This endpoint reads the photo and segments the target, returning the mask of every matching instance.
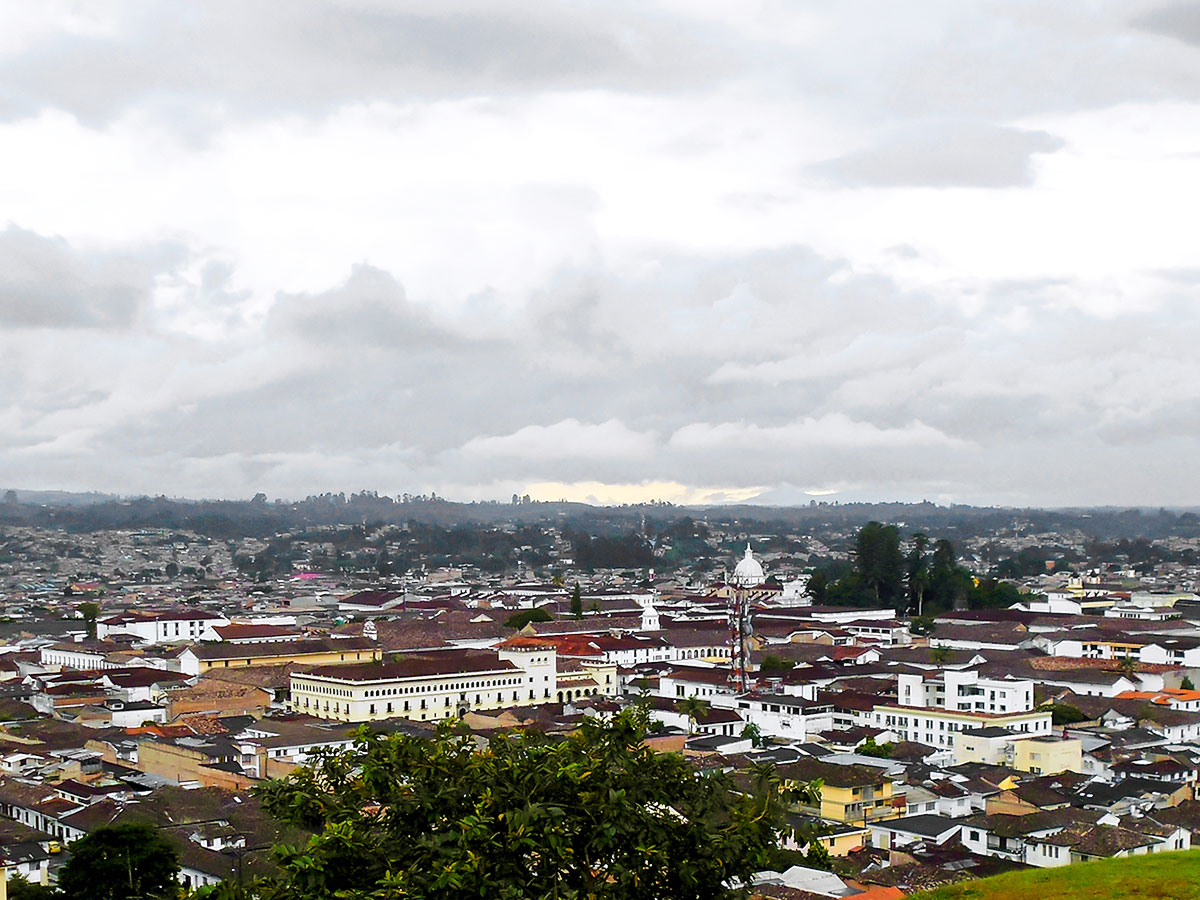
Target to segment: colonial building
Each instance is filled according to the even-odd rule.
[[[198,675],[214,669],[255,666],[275,666],[293,662],[312,664],[352,663],[374,660],[381,656],[377,645],[367,638],[344,638],[317,638],[289,641],[244,643],[224,642],[197,645],[186,648],[178,655],[178,664],[181,671],[191,675]]]
[[[291,675],[292,709],[321,718],[352,722],[362,722],[399,717],[418,721],[455,718],[472,710],[491,710],[553,702],[557,699],[557,660],[554,646],[531,638],[513,639],[494,651],[455,649],[407,655],[390,662],[310,667]]]

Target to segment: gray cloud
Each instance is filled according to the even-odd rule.
[[[694,30],[645,13],[639,4],[571,5],[451,0],[403,5],[343,3],[330,0],[210,0],[161,8],[150,6],[127,7],[102,33],[56,32],[0,65],[6,90],[0,94],[0,109],[31,115],[45,104],[68,110],[89,122],[103,122],[136,106],[148,106],[184,130],[196,127],[195,116],[324,112],[343,103],[502,94],[514,91],[600,88],[665,90],[706,82],[731,66],[730,53],[715,40],[705,40]]]
[[[1187,337],[1200,326],[1195,305],[1181,296],[1159,310],[1126,314],[1118,326],[1056,302],[1058,292],[1087,287],[1069,282],[980,284],[992,300],[970,313],[872,276],[847,276],[845,264],[799,247],[723,258],[677,255],[630,276],[601,267],[566,270],[548,282],[518,327],[497,328],[489,342],[468,337],[452,322],[433,319],[390,273],[360,265],[333,291],[279,296],[262,329],[241,342],[179,342],[169,336],[109,331],[78,374],[68,344],[45,391],[34,390],[46,345],[26,347],[26,379],[17,407],[20,423],[0,444],[0,465],[33,483],[203,494],[266,491],[272,496],[294,496],[321,489],[435,490],[504,493],[534,482],[678,480],[724,488],[769,487],[775,497],[810,488],[833,488],[852,495],[1064,502],[1160,502],[1154,485],[1171,483],[1174,497],[1200,490],[1200,480],[1178,473],[1172,460],[1200,439],[1188,418],[1200,400],[1200,370]],[[1033,331],[1011,329],[1006,295],[1029,307],[1039,324]],[[155,346],[170,347],[177,359],[154,370]],[[580,283],[588,286],[587,314],[578,315]],[[549,339],[543,324],[558,314],[558,328]],[[146,400],[150,381],[161,395]]]
[[[149,299],[155,273],[180,257],[178,248],[161,247],[147,248],[141,257],[120,252],[85,253],[74,249],[61,239],[49,238],[11,225],[0,234],[0,326],[20,328],[129,328]]]
[[[353,346],[389,348],[397,351],[433,341],[441,341],[444,336],[424,313],[412,307],[401,284],[389,273],[365,264],[355,267],[349,279],[342,285],[332,290],[316,294],[281,294],[272,308],[268,324],[270,328],[302,337],[316,344],[334,343]]]
[[[809,172],[849,186],[900,187],[922,186],[943,188],[952,187],[1003,188],[1030,186],[1034,180],[1033,155],[1041,153],[1050,153],[1064,146],[1061,140],[1043,131],[1031,131],[979,122],[934,122],[914,124],[886,137],[875,146],[809,167]]]
[[[770,21],[708,5],[486,3],[481,0],[215,3],[126,7],[103,27],[53,29],[0,56],[0,117],[41,116],[6,129],[13,155],[27,161],[69,137],[86,173],[6,197],[41,229],[60,221],[69,241],[10,227],[0,238],[0,467],[16,485],[162,493],[293,496],[332,488],[503,496],[534,482],[671,482],[803,499],[805,489],[837,489],[845,496],[939,498],[991,502],[1180,502],[1200,496],[1200,477],[1182,465],[1199,442],[1198,279],[1168,208],[1186,206],[1191,132],[1164,115],[1200,98],[1200,59],[1193,7],[1117,2],[1080,11],[1066,4],[928,2],[916,13],[889,0],[792,5]],[[1043,215],[1060,247],[1008,246],[1020,224]],[[913,217],[901,197],[840,186],[943,188]],[[123,190],[165,191],[114,216],[91,215],[85,203],[121,203]],[[1062,133],[1072,144],[1046,171],[1054,189],[1039,195],[1038,157],[1063,147]],[[213,198],[189,192],[169,189],[183,177],[214,185]],[[968,243],[942,227],[974,214]],[[306,243],[291,215],[312,235],[328,222],[329,243]],[[1157,207],[1142,198],[1168,193],[1173,176],[1182,190]],[[823,159],[800,181],[790,161]],[[83,191],[112,167],[111,189]],[[1092,204],[1110,218],[1090,234]],[[1089,265],[1093,242],[1114,258]]]
[[[1132,18],[1131,23],[1136,27],[1193,45],[1200,45],[1200,4],[1193,2],[1167,4],[1148,10]]]

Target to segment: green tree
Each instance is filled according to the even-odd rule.
[[[931,647],[930,654],[930,661],[934,663],[939,664],[946,662],[949,657],[949,648],[942,646]]]
[[[827,848],[820,840],[815,838],[809,842],[807,851],[805,857],[805,862],[808,867],[820,869],[828,871],[832,869],[832,860]]]
[[[755,795],[768,804],[773,798],[781,794],[782,788],[782,780],[779,775],[775,763],[769,760],[759,760],[751,763],[748,773]]]
[[[828,578],[822,570],[815,570],[810,576],[805,589],[805,593],[812,599],[815,604],[825,604],[827,597]]]
[[[918,532],[913,535],[912,540],[913,544],[906,560],[906,576],[910,610],[920,617],[923,612],[923,596],[929,585],[930,578],[925,551],[928,545],[929,537],[923,533]]]
[[[579,584],[575,583],[572,591],[570,603],[570,614],[577,620],[582,619],[583,613],[582,592]]]
[[[1184,675],[1180,683],[1180,688],[1183,690],[1195,690],[1195,686],[1190,676]]]
[[[926,616],[913,617],[910,621],[910,630],[913,635],[920,636],[927,636],[933,633],[936,629],[936,622],[932,617]]]
[[[877,602],[895,606],[903,605],[904,599],[903,577],[904,573],[904,562],[900,547],[899,530],[894,526],[885,526],[878,522],[869,522],[857,533],[855,553],[855,569],[862,583],[871,593]]]
[[[319,751],[310,765],[255,789],[269,813],[315,833],[304,848],[278,848],[281,876],[262,886],[263,900],[392,900],[450,900],[454,898],[644,900],[734,897],[731,881],[746,881],[768,858],[781,817],[779,805],[766,806],[757,798],[737,794],[728,775],[699,776],[679,754],[658,754],[643,745],[644,732],[622,713],[609,723],[587,718],[578,731],[564,738],[520,730],[493,736],[482,750],[470,736],[457,736],[443,728],[433,739],[359,731],[351,749]]]
[[[764,675],[775,674],[792,670],[795,666],[794,662],[786,660],[780,656],[773,654],[765,654],[760,661],[759,666],[760,673]]]
[[[856,748],[855,753],[865,756],[887,759],[891,757],[894,748],[892,743],[877,744],[873,738],[869,738]]]
[[[689,733],[693,733],[697,722],[709,712],[709,703],[694,695],[676,702],[675,707],[676,711],[687,716],[689,724]]]
[[[521,629],[532,622],[533,623],[548,622],[553,621],[553,617],[543,609],[537,608],[529,610],[523,610],[515,613],[506,619],[504,623],[505,627],[516,629]]]
[[[98,603],[90,601],[79,604],[77,609],[84,619],[88,637],[95,640],[97,634],[97,621],[100,608]]]
[[[1077,708],[1061,702],[1057,702],[1051,705],[1052,725],[1068,725],[1088,721],[1089,717],[1083,712]]]
[[[386,541],[382,541],[380,545],[375,560],[375,568],[378,575],[382,577],[391,573],[392,569],[391,560]]]
[[[740,735],[743,738],[749,739],[755,748],[761,747],[765,743],[759,726],[753,723],[747,723],[743,728]]]
[[[995,587],[985,589],[983,597],[976,596],[978,589],[970,572],[958,565],[955,548],[949,540],[940,539],[935,542],[933,551],[929,559],[929,582],[924,595],[923,610],[941,611],[994,602],[1002,602],[1003,598],[989,599]]]
[[[31,882],[19,874],[14,874],[7,882],[7,894],[8,900],[66,900],[56,888]]]
[[[99,827],[69,846],[70,857],[59,873],[58,887],[70,900],[146,900],[150,898],[174,898],[178,892],[179,857],[176,851],[154,826],[136,824]]]

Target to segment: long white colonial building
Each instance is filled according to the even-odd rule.
[[[350,722],[365,722],[393,718],[427,721],[454,718],[471,711],[495,710],[561,701],[560,690],[569,685],[573,696],[615,692],[614,667],[600,662],[589,672],[585,662],[560,679],[555,645],[535,638],[511,638],[492,650],[452,649],[405,655],[392,661],[345,665],[322,665],[295,671],[291,676],[291,706],[295,711],[326,719]]]

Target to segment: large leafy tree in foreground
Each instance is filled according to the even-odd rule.
[[[135,824],[100,827],[70,845],[70,858],[59,873],[58,885],[62,895],[70,900],[146,900],[150,898],[175,898],[179,892],[177,877],[180,867],[177,853],[154,826]]]
[[[757,797],[735,793],[725,775],[700,776],[678,755],[657,753],[643,746],[644,724],[634,711],[606,724],[589,718],[576,733],[562,739],[523,731],[495,736],[483,750],[474,739],[443,728],[433,740],[361,731],[353,748],[325,752],[311,764],[257,790],[271,814],[316,833],[305,847],[280,849],[281,878],[260,887],[261,896],[275,900],[365,898],[580,898],[646,900],[729,897],[731,882],[744,881],[767,861],[780,811],[771,793]]]

